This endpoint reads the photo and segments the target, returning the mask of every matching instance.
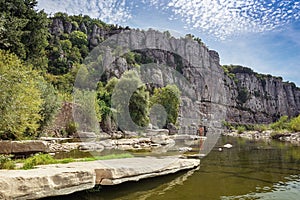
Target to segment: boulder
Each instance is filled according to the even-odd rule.
[[[169,138],[168,136],[162,135],[156,135],[158,136],[153,136],[151,137],[151,141],[156,144],[165,145],[170,144],[174,144],[175,142],[174,140]]]
[[[104,150],[104,146],[98,143],[92,142],[88,143],[81,143],[78,148],[79,150],[86,151],[102,151]]]
[[[3,154],[25,154],[41,152],[47,152],[48,150],[48,143],[44,141],[33,140],[29,140],[27,141],[0,141],[0,153]]]
[[[167,135],[169,134],[169,130],[167,129],[147,129],[146,132],[146,136],[150,136],[161,135]]]
[[[95,133],[93,132],[78,132],[73,136],[76,138],[96,138],[97,137]]]
[[[172,123],[168,123],[167,126],[168,131],[169,129],[169,134],[171,135],[178,134],[178,130],[176,126]]]

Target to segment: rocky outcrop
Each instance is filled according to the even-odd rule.
[[[104,185],[114,185],[129,181],[137,181],[141,179],[159,176],[174,173],[183,170],[196,168],[200,163],[200,159],[181,159],[177,157],[165,157],[161,158],[148,157],[144,158],[132,158],[112,160],[85,162],[40,166],[36,169],[30,170],[0,170],[0,199],[34,199],[52,196],[64,195],[92,188],[97,184]]]
[[[182,97],[182,104],[179,119],[181,127],[179,134],[184,132],[194,134],[200,124],[208,127],[208,131],[212,129],[219,131],[222,126],[221,122],[225,120],[234,123],[250,124],[253,123],[269,123],[278,119],[281,115],[295,116],[300,113],[300,90],[294,84],[283,82],[281,78],[258,74],[250,70],[239,70],[232,72],[233,76],[224,72],[220,65],[220,56],[216,51],[210,50],[204,45],[192,40],[185,38],[176,39],[154,30],[142,31],[136,30],[132,30],[128,33],[124,33],[124,28],[116,27],[106,28],[95,24],[91,26],[83,23],[77,25],[67,22],[61,18],[54,18],[50,27],[51,34],[58,35],[71,32],[75,30],[79,30],[87,34],[90,50],[112,36],[121,44],[117,44],[130,49],[141,54],[143,59],[159,66],[163,65],[168,66],[171,70],[162,71],[161,68],[154,67],[144,68],[142,72],[149,75],[155,87],[178,82],[181,78],[172,74],[172,70],[176,70],[187,80],[186,84],[181,85],[181,90],[187,92]],[[112,63],[112,67],[106,70],[105,74],[106,79],[113,77],[119,77],[127,70],[133,68],[126,61],[126,59],[119,57]]]
[[[27,141],[0,141],[0,154],[30,154],[40,152],[47,152],[48,150],[47,142],[36,140],[29,140]]]
[[[286,115],[292,118],[300,114],[300,89],[292,83],[283,82],[281,77],[274,77],[270,75],[264,75],[253,72],[251,69],[238,66],[232,71],[233,78],[225,77],[225,84],[228,96],[227,121],[245,124],[250,123],[270,123],[276,121],[281,116]]]

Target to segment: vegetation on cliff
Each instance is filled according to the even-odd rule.
[[[112,95],[123,96],[124,90],[130,86],[136,86],[136,90],[129,99],[129,110],[130,116],[134,123],[141,127],[146,127],[149,122],[150,93],[134,71],[126,72],[121,80],[114,78],[109,80],[103,79],[98,84],[97,91],[77,90],[73,91],[73,87],[78,70],[88,69],[82,63],[92,49],[111,35],[127,29],[116,25],[109,25],[97,19],[92,19],[88,16],[70,16],[64,13],[57,13],[48,18],[44,11],[37,11],[35,7],[38,1],[32,0],[0,1],[0,66],[0,86],[1,90],[0,97],[0,139],[22,139],[38,137],[43,132],[47,130],[61,105],[65,101],[72,102],[72,95],[76,96],[76,107],[88,116],[81,116],[86,127],[79,127],[73,122],[69,122],[62,131],[62,135],[72,134],[78,128],[85,131],[97,131],[95,125],[100,123],[103,130],[109,132],[117,129],[115,117],[125,112],[123,102],[115,102],[116,110],[111,109],[111,101]],[[122,56],[130,68],[137,69],[140,64],[149,62],[149,58],[143,57],[138,52],[130,52]],[[172,109],[166,108],[168,112],[168,121],[176,123],[179,104],[175,101],[170,105]],[[157,90],[154,95],[153,99],[165,106],[171,102],[163,96],[159,99]],[[97,30],[103,33],[103,37],[94,34]],[[166,92],[171,88],[168,86],[160,90]],[[170,87],[177,93],[176,86]],[[93,111],[96,115],[90,115]],[[126,119],[123,124],[127,124]],[[115,87],[117,88],[113,93]]]
[[[271,130],[276,134],[287,133],[296,132],[300,132],[300,115],[297,115],[299,116],[292,118],[287,117],[289,116],[284,115],[279,118],[276,122],[269,124],[233,124],[229,122],[224,121],[223,123],[224,127],[225,127],[230,130],[237,130],[238,133],[242,133],[246,131],[257,131],[262,132],[267,130]]]

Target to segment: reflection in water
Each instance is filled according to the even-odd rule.
[[[125,196],[115,199],[122,200],[129,200],[136,199],[140,200],[153,199],[155,196],[160,195],[164,195],[167,191],[171,190],[177,185],[183,185],[183,184],[187,179],[190,176],[196,171],[194,170],[198,170],[199,169],[195,169],[190,171],[180,176],[169,182],[163,184],[159,186],[149,190],[136,192],[127,196]],[[93,198],[92,198],[89,200],[93,200]],[[96,197],[95,200],[97,199]]]
[[[257,187],[255,192],[244,195],[234,196],[230,196],[226,197],[224,196],[220,198],[223,200],[234,200],[241,199],[246,200],[251,199],[272,200],[297,200],[299,199],[300,187],[300,175],[293,175],[285,178],[290,181],[286,182],[281,181],[277,183],[274,184],[272,188],[266,187],[263,188]]]

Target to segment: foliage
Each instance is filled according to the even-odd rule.
[[[72,158],[56,159],[51,156],[52,155],[46,154],[37,154],[24,160],[22,160],[20,161],[24,164],[23,165],[22,169],[26,170],[31,169],[38,165],[58,164],[59,163],[64,164],[74,162],[84,162],[100,160],[120,159],[123,158],[130,158],[134,157],[130,154],[128,153],[124,153],[120,154],[111,154],[103,156],[98,156],[86,158],[76,159],[76,160]],[[3,155],[0,155],[0,165],[1,167],[2,159]],[[10,168],[8,169],[12,169],[14,168]]]
[[[65,131],[66,131],[67,136],[72,135],[77,132],[78,125],[74,122],[71,122],[67,124],[66,127]]]
[[[186,34],[185,38],[190,39],[191,39],[195,40],[198,44],[203,45],[204,45],[204,44],[200,38],[193,36],[195,35],[190,34]]]
[[[246,127],[244,126],[238,126],[237,129],[238,134],[240,134],[246,131]]]
[[[133,94],[130,99],[129,107],[129,111],[132,119],[138,126],[143,127],[147,126],[149,123],[149,93],[146,89],[145,85],[141,86],[133,93]]]
[[[114,93],[113,91],[112,97],[114,100],[113,104],[115,109],[117,110],[116,116],[118,120],[119,125],[121,129],[134,130],[136,129],[136,125],[143,127],[147,126],[149,122],[149,94],[146,89],[139,77],[136,71],[132,70],[124,73],[122,77],[119,81],[115,88]],[[135,123],[133,125],[130,119]]]
[[[39,126],[40,124],[39,131],[43,131],[48,125],[50,125],[54,118],[54,117],[57,113],[59,108],[60,108],[61,102],[58,97],[58,93],[57,92],[51,84],[47,82],[42,78],[40,76],[40,78],[38,81],[38,85],[37,85],[41,93],[41,97],[43,100],[43,104],[41,105],[41,109],[39,113],[41,115],[41,119],[39,121]]]
[[[290,126],[291,130],[296,131],[294,132],[299,132],[300,130],[300,115],[294,118],[290,121]]]
[[[12,155],[0,155],[0,169],[14,169],[15,167],[15,163],[12,161],[11,157],[12,159]]]
[[[171,123],[176,124],[178,116],[179,109],[180,103],[180,95],[181,95],[180,91],[176,85],[167,85],[166,87],[160,88],[156,88],[154,91],[154,93],[150,100],[151,102],[151,106],[155,104],[159,104],[163,106],[165,109],[167,113],[167,119],[166,124]]]
[[[24,163],[22,169],[28,170],[26,169],[31,169],[35,166],[37,165],[54,164],[58,162],[50,155],[48,154],[37,154],[24,160]]]
[[[34,65],[35,68],[41,69],[45,69],[47,63],[47,59],[45,49],[48,44],[47,38],[49,35],[48,26],[49,22],[46,14],[42,11],[36,11],[35,7],[37,4],[37,0],[1,0],[0,3],[1,23],[0,23],[2,34],[0,34],[0,49],[8,50],[16,54],[20,58]]]
[[[279,120],[275,122],[270,125],[271,129],[276,130],[281,130],[288,129],[289,127],[289,120],[288,116],[285,115],[281,117],[280,118]]]
[[[79,161],[89,161],[104,160],[117,159],[128,158],[132,158],[133,156],[132,154],[128,153],[123,153],[121,154],[111,154],[102,156],[98,156],[87,158],[82,159]]]
[[[231,123],[227,121],[223,121],[222,123],[224,127],[225,126],[227,129],[232,130],[234,129],[234,127]]]
[[[258,124],[253,126],[255,127],[253,129],[256,131],[262,132],[267,130],[268,128],[268,126],[264,124]]]
[[[100,110],[101,118],[102,119],[101,124],[101,128],[106,132],[110,133],[112,130],[112,123],[114,123],[113,115],[113,111],[111,108],[111,99],[114,88],[118,82],[118,79],[114,77],[115,78],[110,79],[106,85],[104,86],[103,87],[103,83],[101,82],[98,83],[97,92],[97,102],[99,106]]]
[[[89,131],[92,131],[98,133],[99,131],[99,123],[101,120],[101,111],[97,102],[96,93],[97,92],[85,90],[75,89],[74,93],[75,105],[75,113],[76,121],[80,123],[78,127],[78,130],[91,132]]]
[[[247,89],[243,87],[238,90],[238,94],[237,98],[238,102],[242,104],[246,103],[246,102],[249,98],[249,93]]]
[[[88,44],[87,37],[88,36],[84,33],[80,31],[72,31],[74,32],[70,33],[70,40],[74,46],[76,46],[80,48],[80,47],[85,46]]]
[[[42,98],[42,94],[38,86],[39,76],[36,71],[34,71],[24,66],[17,56],[10,54],[0,49],[0,138],[5,139],[18,139],[35,136],[39,127],[38,121],[44,120],[43,119],[40,113],[44,101]]]

